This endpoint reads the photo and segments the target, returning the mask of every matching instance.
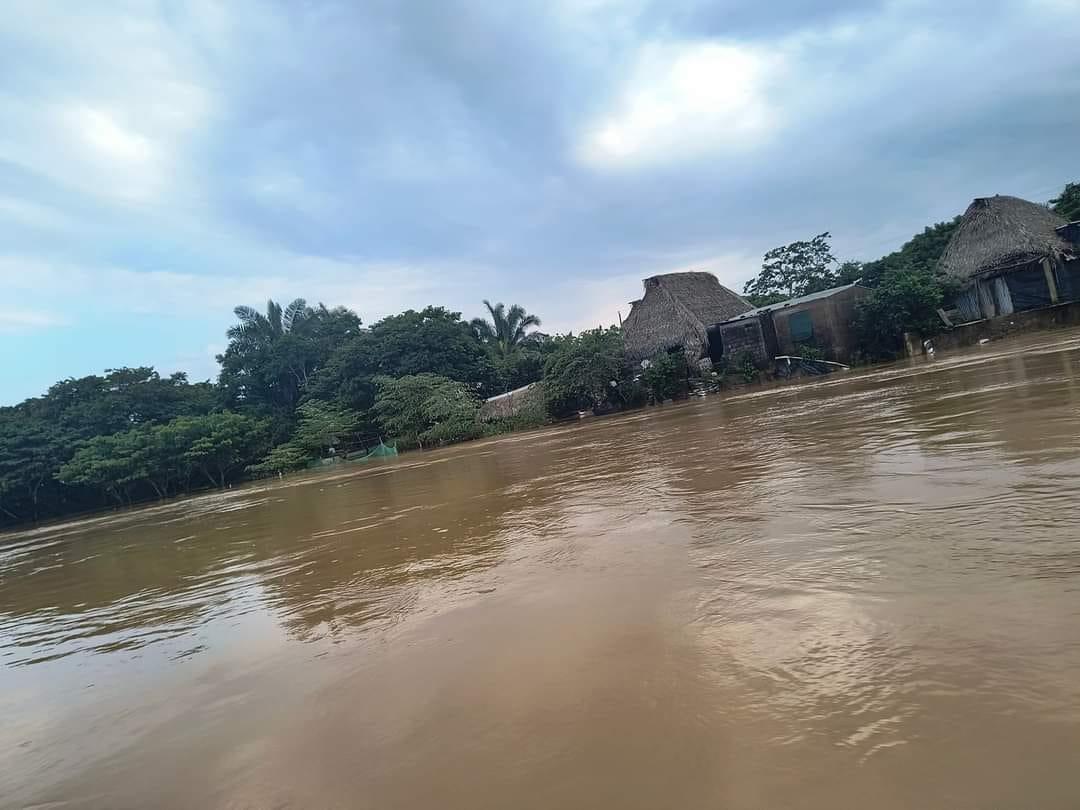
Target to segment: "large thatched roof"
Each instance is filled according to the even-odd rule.
[[[1070,244],[1055,230],[1066,222],[1045,206],[1015,197],[999,196],[975,199],[968,208],[947,246],[940,261],[941,270],[950,275],[965,280],[979,273],[1044,258],[1059,259],[1065,255],[1071,255]]]
[[[694,360],[706,342],[708,328],[752,308],[751,304],[734,292],[722,286],[712,274],[701,272],[684,272],[654,276],[644,280],[645,294],[641,300],[634,302],[630,313],[622,326],[627,357],[634,362],[653,357],[660,352],[681,345]]]

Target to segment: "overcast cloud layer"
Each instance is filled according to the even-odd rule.
[[[769,247],[830,229],[840,257],[872,259],[896,247],[924,225],[960,213],[973,196],[1007,192],[1043,201],[1080,175],[1080,0],[939,1],[760,0],[372,0],[352,2],[56,2],[8,0],[0,17],[0,355],[0,404],[38,393],[58,378],[140,363],[211,378],[234,304],[298,297],[354,307],[368,323],[401,309],[437,303],[477,316],[482,298],[523,303],[553,332],[613,323],[648,274],[704,268],[739,290]]]

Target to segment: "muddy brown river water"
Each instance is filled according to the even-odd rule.
[[[1080,334],[1066,333],[798,387],[718,397],[444,450],[0,538],[0,807],[77,808],[1073,808],[1080,806]]]

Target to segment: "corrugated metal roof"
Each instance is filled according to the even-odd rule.
[[[829,297],[861,285],[857,281],[850,284],[813,293],[773,304],[755,308],[723,322],[728,323],[734,322],[757,316],[765,312],[779,310]]]

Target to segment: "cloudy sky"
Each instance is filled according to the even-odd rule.
[[[42,392],[54,379],[140,363],[209,379],[235,304],[297,297],[351,306],[369,323],[389,313],[437,302],[474,317],[483,298],[524,303],[551,332],[612,323],[648,274],[704,268],[739,290],[769,247],[830,229],[841,258],[877,258],[929,223],[955,215],[975,196],[1006,192],[1044,201],[1080,173],[1080,0],[856,2],[852,0],[294,0],[179,0],[175,2],[6,0],[0,20],[0,361],[0,404]]]

